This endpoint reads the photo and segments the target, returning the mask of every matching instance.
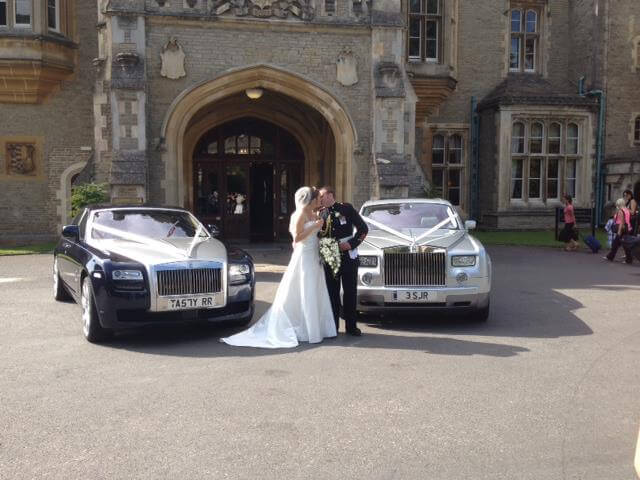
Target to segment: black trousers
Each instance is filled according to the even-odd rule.
[[[351,330],[357,326],[356,313],[357,291],[357,275],[359,262],[357,258],[355,260],[350,258],[348,254],[341,255],[341,266],[336,277],[334,277],[331,271],[325,265],[325,277],[337,331],[339,330],[340,306],[340,287],[342,283],[343,295],[343,318],[345,319],[346,329]]]
[[[611,249],[607,256],[610,261],[614,260],[618,250],[622,245],[622,247],[625,253],[625,262],[630,264],[634,261],[630,251],[622,244],[622,237],[616,234],[612,243]]]

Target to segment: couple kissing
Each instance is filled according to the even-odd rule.
[[[328,185],[318,189],[311,187],[302,187],[295,192],[296,211],[291,216],[289,230],[293,239],[293,252],[271,306],[263,316],[247,330],[221,340],[229,345],[268,348],[293,348],[301,342],[318,343],[327,338],[336,337],[339,329],[340,307],[340,286],[343,291],[342,305],[347,335],[360,336],[361,332],[356,323],[357,279],[358,265],[357,248],[367,235],[368,227],[351,204],[336,202],[334,189]],[[319,237],[336,239],[340,253],[340,267],[336,273],[327,265],[321,265]]]

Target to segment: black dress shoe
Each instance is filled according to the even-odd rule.
[[[360,329],[356,327],[352,327],[354,328],[347,329],[346,332],[348,335],[355,336],[362,336],[362,333]]]

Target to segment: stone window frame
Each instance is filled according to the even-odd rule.
[[[640,35],[635,37],[632,41],[632,72],[640,72]]]
[[[562,193],[569,193],[574,199],[578,199],[581,193],[578,189],[581,171],[584,164],[584,151],[583,143],[585,126],[581,119],[570,117],[560,117],[514,116],[511,125],[509,147],[509,200],[512,205],[545,206],[553,206],[559,204]],[[542,149],[540,153],[531,151],[531,126],[542,122],[543,130]],[[560,125],[560,148],[558,154],[550,150],[551,141],[550,133],[552,125]],[[524,126],[524,137],[514,136],[515,126],[518,122]],[[538,180],[538,196],[531,196],[532,180]],[[532,177],[532,162],[540,162],[537,177]],[[577,128],[577,137],[569,136],[569,130],[572,125]],[[514,196],[515,182],[520,182],[520,196]],[[549,195],[551,181],[555,182],[555,196]],[[575,143],[577,151],[573,153],[570,148],[570,141]],[[555,176],[550,176],[552,162],[555,163]],[[516,168],[517,162],[521,164],[521,168]],[[517,177],[514,173],[521,173]]]
[[[9,0],[0,0],[0,6],[2,6],[1,11],[2,11],[4,16],[4,20],[3,23],[0,23],[0,28],[5,28],[9,26],[9,20],[10,16],[9,7]]]
[[[6,24],[0,24],[0,30],[9,29],[20,31],[32,31],[36,33],[46,33],[50,32],[56,35],[62,35],[72,40],[75,34],[74,11],[74,7],[73,0],[55,0],[56,20],[57,29],[49,27],[48,10],[49,0],[0,0],[0,3],[4,3],[6,12]],[[18,1],[31,1],[31,7],[30,24],[20,24],[16,23],[17,4]]]
[[[46,25],[48,30],[53,32],[60,33],[61,31],[61,9],[60,11],[61,4],[61,0],[46,0]],[[55,18],[54,18],[56,24],[52,27],[50,23],[51,19],[51,3],[53,3],[53,7]]]
[[[429,165],[428,177],[434,186],[434,170],[443,170],[442,179],[443,190],[440,194],[442,198],[450,200],[449,189],[448,185],[451,171],[459,171],[459,183],[455,188],[459,189],[459,200],[457,204],[451,203],[456,207],[465,210],[467,205],[466,196],[468,192],[466,182],[468,169],[469,135],[469,127],[442,124],[430,126],[428,133],[428,144]],[[435,138],[439,136],[443,136],[443,163],[434,163]],[[451,140],[454,137],[460,137],[460,162],[456,163],[450,162],[450,157],[452,153]]]
[[[338,0],[324,0],[323,3],[323,11],[325,16],[335,16],[337,13],[337,4]]]
[[[13,15],[12,19],[14,28],[29,29],[33,28],[35,18],[34,17],[34,2],[31,0],[14,0],[14,4]],[[18,23],[18,3],[23,3],[29,5],[30,9],[29,14],[29,23]]]
[[[630,129],[629,138],[631,146],[640,146],[640,112],[632,112],[630,122]]]
[[[444,35],[444,26],[445,10],[443,0],[408,0],[407,9],[407,29],[406,48],[407,62],[414,62],[439,64],[443,63],[444,47],[443,43]],[[436,43],[436,57],[427,57],[426,48],[426,27],[429,22],[435,23],[437,30],[435,39]],[[419,36],[411,36],[411,23],[412,17],[418,17],[420,29]],[[411,55],[411,39],[418,39],[420,50],[419,56]],[[429,13],[429,4],[431,1],[436,2],[437,9],[435,13]],[[420,12],[416,12],[412,11],[412,6],[414,2],[419,2],[420,8]]]
[[[548,35],[546,18],[548,15],[548,4],[547,0],[506,0],[506,5],[507,9],[504,12],[506,28],[504,67],[506,73],[545,74],[545,49],[548,42]],[[519,45],[519,60],[517,68],[512,68],[511,63],[511,56],[512,38],[517,37],[521,39]],[[533,69],[525,68],[526,48],[527,39],[534,39]],[[536,12],[537,24],[536,32],[526,32],[527,28],[527,12]],[[521,12],[520,24],[521,28],[519,32],[512,32],[512,12],[517,10]]]

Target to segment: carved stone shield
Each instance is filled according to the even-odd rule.
[[[31,175],[35,174],[36,167],[35,160],[35,145],[31,144],[7,144],[7,156],[9,160],[8,165],[8,173],[18,175]]]
[[[355,84],[358,82],[357,67],[357,60],[353,53],[349,50],[343,50],[339,55],[336,62],[337,70],[337,81],[344,86],[350,86]]]

